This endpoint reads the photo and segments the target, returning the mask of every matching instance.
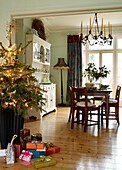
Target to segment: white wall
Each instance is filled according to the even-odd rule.
[[[31,15],[36,13],[36,15],[41,14],[46,16],[50,15],[51,12],[53,16],[55,11],[57,15],[61,12],[64,11],[68,11],[62,13],[76,13],[86,12],[91,12],[100,11],[100,9],[104,10],[104,9],[108,10],[108,8],[121,8],[122,6],[122,0],[103,0],[102,2],[97,0],[86,0],[88,1],[80,0],[75,0],[77,1],[71,0],[50,0],[52,1],[48,0],[45,1],[39,0],[0,0],[0,41],[4,42],[2,43],[6,45],[7,45],[7,42],[5,38],[6,34],[6,23],[10,21],[11,17],[25,17],[27,13],[29,18]]]

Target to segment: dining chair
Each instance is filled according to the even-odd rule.
[[[71,103],[69,118],[68,117],[68,122],[70,122],[72,114],[72,105]],[[72,95],[72,87],[74,86],[69,86],[70,92],[70,98]],[[79,100],[84,100],[84,98],[83,98]],[[75,102],[77,102],[76,99]],[[72,99],[71,102],[72,103]]]
[[[71,104],[70,108],[69,119],[68,117],[68,122],[70,122],[72,114],[72,104]],[[74,86],[69,86],[70,94],[70,98],[72,95],[72,87]],[[83,99],[79,99],[83,101],[86,99],[82,98]],[[88,101],[90,101],[91,97],[90,100],[88,97]],[[71,100],[71,102],[72,102],[72,101]],[[75,100],[75,102],[76,102],[76,101]]]
[[[108,106],[109,108],[108,120],[116,120],[119,126],[120,122],[119,121],[119,100],[120,96],[121,86],[117,86],[115,96],[115,98],[109,98],[109,102]],[[105,108],[106,104],[104,100],[101,107],[101,123],[103,126],[103,120],[106,119],[106,109],[105,111],[106,106]],[[111,108],[114,108],[114,112],[113,109],[111,112]]]
[[[81,124],[84,126],[84,132],[88,131],[87,130],[88,125],[89,126],[98,125],[98,132],[100,128],[100,106],[97,106],[90,102],[89,102],[87,94],[87,90],[86,87],[82,88],[78,88],[72,87],[72,99],[71,97],[72,103],[71,101],[72,105],[72,114],[71,129],[75,128],[74,127],[74,123]],[[92,115],[94,115],[98,118],[93,120],[93,116],[92,117],[92,119],[88,118]],[[75,122],[75,112],[77,113],[76,117],[77,119]],[[80,119],[80,115],[82,115],[82,119]],[[82,98],[84,95],[84,100],[82,100]]]

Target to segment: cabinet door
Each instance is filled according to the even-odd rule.
[[[35,42],[33,44],[33,61],[38,61],[40,56],[39,55],[39,44]]]
[[[45,61],[45,62],[50,63],[50,49],[46,48]]]

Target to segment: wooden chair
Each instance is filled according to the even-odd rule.
[[[87,89],[85,88],[74,88],[73,86],[72,91],[72,114],[71,129],[75,128],[74,127],[74,123],[80,124],[81,122],[84,127],[84,132],[88,131],[87,130],[87,126],[98,125],[98,132],[100,128],[100,107],[93,104],[88,101],[87,93]],[[89,115],[92,116],[90,115],[95,115],[97,116],[97,120],[89,119]],[[75,116],[75,111],[77,111],[77,116],[76,114],[77,120],[77,121],[74,120]],[[79,116],[80,118],[81,113],[82,115],[82,119],[80,122]],[[84,102],[81,97],[83,97],[84,95]],[[93,111],[97,111],[98,112],[93,112]]]
[[[117,120],[118,126],[119,124],[119,102],[121,87],[119,86],[117,86],[115,97],[116,98],[110,98],[109,101],[109,111],[108,120]],[[103,103],[101,109],[101,124],[103,124],[103,119],[106,119],[106,113],[105,108],[106,104],[103,100]],[[111,111],[111,108],[115,108],[115,111]]]
[[[70,122],[72,114],[72,104],[71,104],[69,117],[68,120],[68,122]],[[71,97],[72,95],[72,88],[73,87],[69,86]],[[80,99],[80,100],[84,101],[84,98]],[[90,101],[90,99],[87,100]],[[71,100],[71,102],[72,102],[72,101]],[[75,100],[75,102],[76,102],[76,101]]]

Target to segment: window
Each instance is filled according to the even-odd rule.
[[[117,41],[117,49],[122,49],[122,38],[118,38]]]
[[[96,66],[96,68],[99,68],[99,53],[90,53],[89,56],[89,63],[94,63]]]
[[[118,59],[117,64],[118,62],[117,73],[117,84],[122,87],[122,53],[118,53]],[[120,93],[121,96],[120,97],[122,100],[122,93]]]
[[[106,65],[104,66],[106,66],[109,71],[110,69],[110,74],[108,74],[107,78],[103,79],[102,78],[102,83],[108,85],[110,85],[110,88],[114,87],[113,86],[113,53],[102,53],[102,66]]]
[[[122,52],[122,37],[121,35],[117,36],[119,35],[114,36],[116,35],[112,36],[114,37],[113,41],[112,46],[106,44],[103,46],[98,44],[96,45],[91,46],[87,44],[86,48],[86,52],[84,49],[83,54],[83,59],[86,63],[86,65],[84,65],[84,69],[86,68],[88,63],[90,62],[94,62],[96,66],[96,67],[105,65],[111,72],[108,74],[107,78],[99,80],[103,84],[109,84],[113,91],[111,95],[113,98],[115,95],[115,93],[117,85],[119,85],[122,87]],[[122,106],[122,94],[121,92],[120,102],[120,106]],[[87,80],[83,79],[84,82]]]

